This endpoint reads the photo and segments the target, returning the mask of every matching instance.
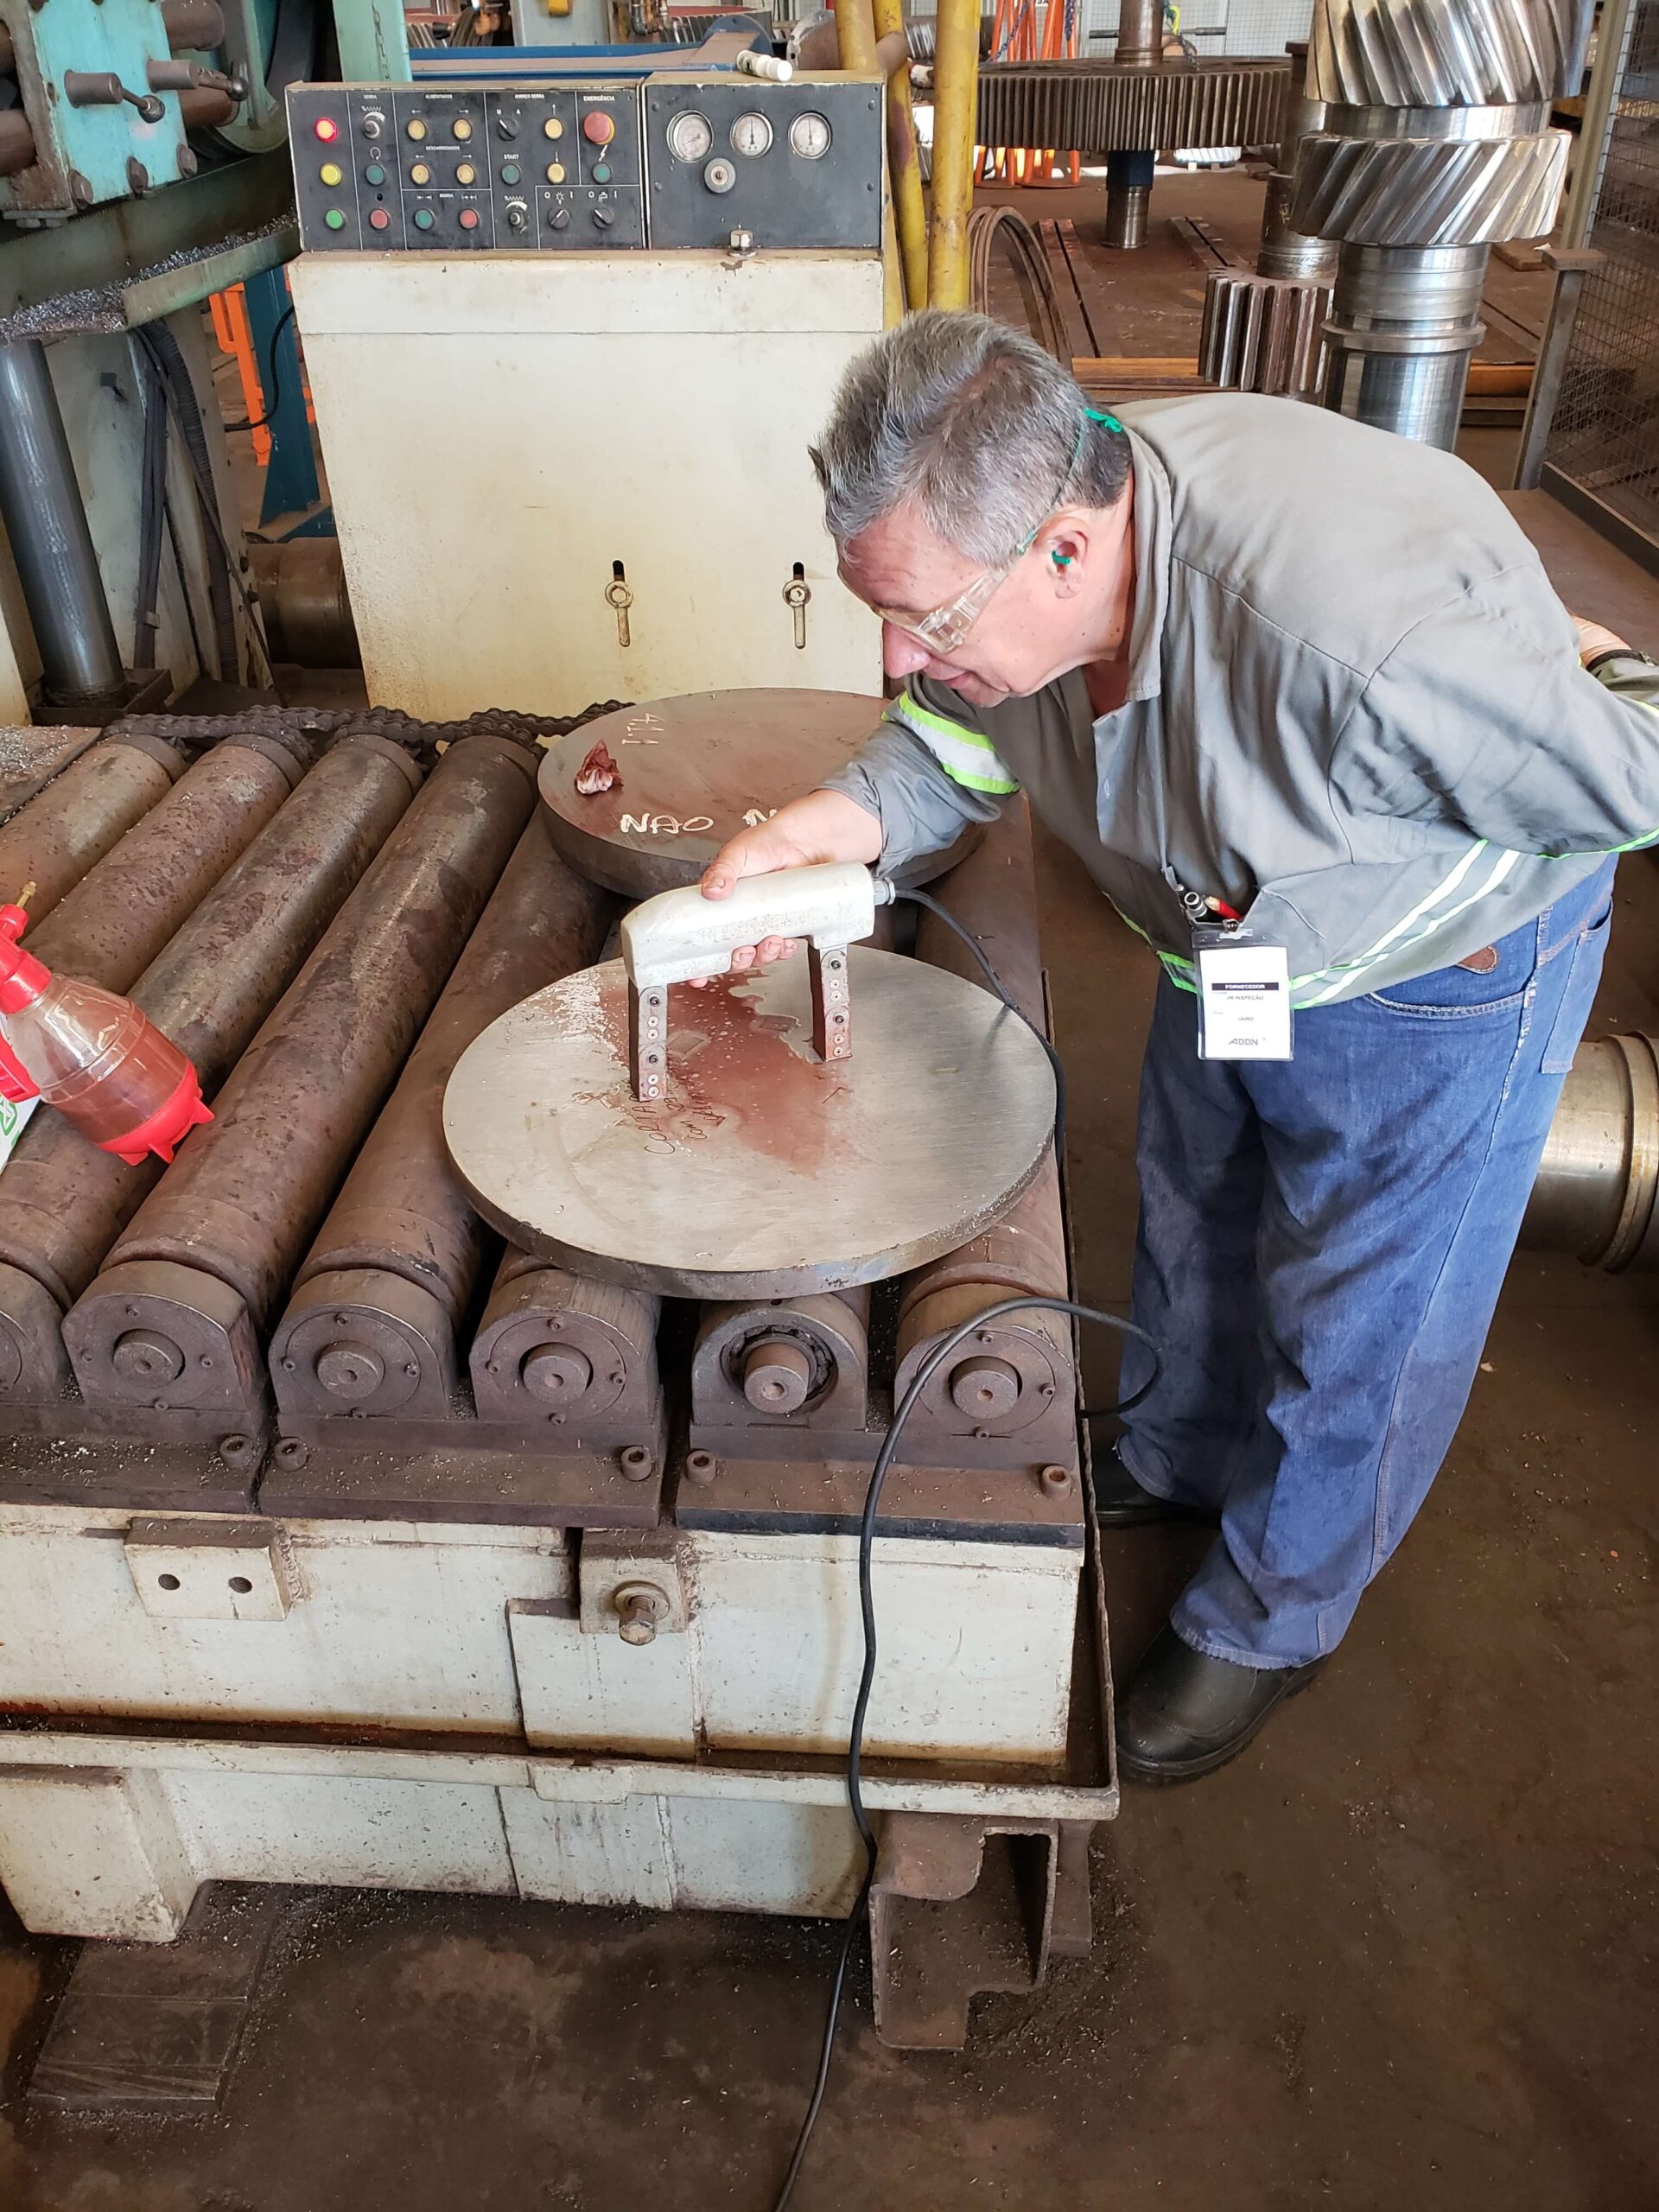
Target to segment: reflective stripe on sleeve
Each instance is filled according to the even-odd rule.
[[[995,796],[1009,796],[1020,786],[988,739],[919,705],[907,691],[887,709],[883,719],[899,722],[918,738],[953,781],[969,789]]]

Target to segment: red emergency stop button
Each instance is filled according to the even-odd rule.
[[[592,143],[601,146],[609,143],[615,135],[614,118],[606,110],[595,108],[588,111],[582,120],[582,128],[584,137]]]
[[[477,209],[470,207],[461,209],[458,219],[460,227],[466,232],[474,230],[479,226],[480,216]]]

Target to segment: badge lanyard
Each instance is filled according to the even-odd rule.
[[[1154,802],[1160,873],[1180,900],[1189,930],[1197,977],[1199,1058],[1219,1060],[1289,1060],[1293,1053],[1293,1027],[1287,947],[1251,929],[1244,919],[1184,885],[1169,860],[1162,740],[1160,733],[1154,783]]]

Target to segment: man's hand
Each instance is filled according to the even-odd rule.
[[[1578,632],[1580,662],[1585,663],[1599,653],[1620,649],[1629,651],[1628,642],[1604,626],[1574,614],[1571,616]]]
[[[702,896],[713,899],[727,898],[741,878],[822,862],[856,861],[872,866],[880,857],[881,835],[879,819],[844,795],[820,790],[787,804],[764,823],[742,831],[720,849],[700,880]],[[793,951],[793,941],[772,936],[753,946],[736,947],[730,958],[730,972],[740,973],[769,965]]]

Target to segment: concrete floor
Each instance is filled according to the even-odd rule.
[[[1436,2212],[1632,2212],[1659,2202],[1659,2114],[1652,2092],[1659,1771],[1654,1594],[1659,1286],[1524,1255],[1514,1265],[1476,1394],[1442,1479],[1327,1674],[1234,1768],[1188,1789],[1133,1792],[1096,1849],[1096,1948],[1033,2000],[986,1999],[963,2057],[899,2056],[876,2044],[860,1978],[798,2212],[1076,2205],[1092,2212],[1299,2212],[1313,2204]],[[9,2212],[608,2212],[770,2205],[804,2097],[836,1932],[821,1925],[350,1893],[296,1893],[242,2063],[217,2121],[96,2127],[29,2114],[21,2092],[73,1947],[24,1936],[0,1907],[0,2201]],[[1134,1221],[1133,1103],[1151,968],[1062,849],[1041,844],[1046,946],[1071,1082],[1071,1177],[1084,1297],[1122,1299]],[[1659,591],[1554,508],[1527,510],[1567,598],[1659,647]],[[1624,863],[1612,956],[1592,1029],[1659,1021],[1659,867],[1639,856]],[[1107,1561],[1116,1663],[1133,1662],[1205,1540],[1154,1529],[1112,1539]]]

